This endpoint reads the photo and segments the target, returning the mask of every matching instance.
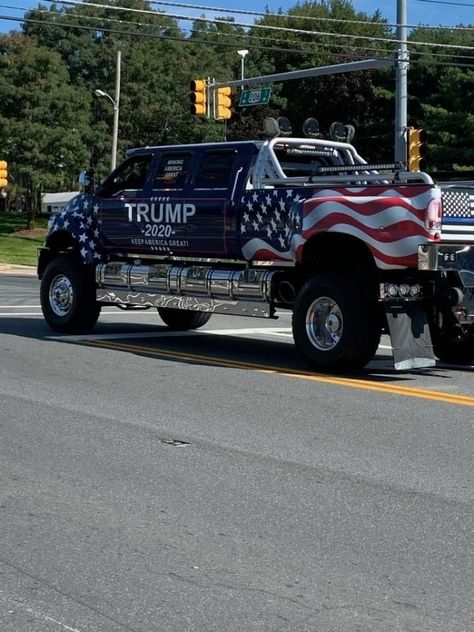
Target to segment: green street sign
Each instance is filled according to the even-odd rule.
[[[242,90],[240,97],[239,106],[243,107],[246,106],[260,105],[264,105],[268,104],[271,92],[271,88],[260,88],[262,89],[248,90]]]

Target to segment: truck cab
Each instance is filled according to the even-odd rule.
[[[106,180],[98,189],[95,196],[97,222],[100,228],[102,244],[105,253],[121,250],[135,254],[211,257],[236,257],[238,250],[238,225],[236,212],[240,192],[246,187],[252,162],[258,151],[258,144],[244,142],[221,145],[210,144],[138,149],[130,152],[128,157]]]

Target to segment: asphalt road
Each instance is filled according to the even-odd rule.
[[[0,632],[255,632],[471,632],[474,628],[473,499],[473,370],[442,366],[425,373],[396,374],[391,368],[387,339],[366,372],[349,380],[310,374],[293,348],[287,314],[275,322],[214,316],[201,332],[171,336],[154,312],[125,313],[106,308],[92,337],[57,337],[45,326],[39,308],[37,279],[0,275]]]

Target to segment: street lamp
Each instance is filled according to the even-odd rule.
[[[113,105],[114,111],[112,141],[111,170],[114,170],[116,166],[117,151],[118,131],[119,113],[120,91],[121,58],[121,51],[117,51],[116,73],[115,94],[115,100],[109,94],[102,90],[98,89],[94,90],[94,94],[99,97],[105,97],[109,99]]]
[[[242,49],[237,51],[238,54],[241,58],[241,78],[243,81],[244,77],[244,73],[245,59],[246,55],[250,52],[246,49]],[[241,89],[242,91],[244,88],[242,84]]]

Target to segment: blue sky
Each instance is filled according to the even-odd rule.
[[[408,24],[427,24],[435,26],[441,25],[452,26],[461,24],[468,25],[474,25],[474,0],[449,0],[437,2],[429,2],[425,0],[408,0]],[[379,9],[386,18],[393,24],[396,20],[396,12],[397,0],[353,0],[354,9],[371,14]],[[271,11],[277,11],[279,7],[284,11],[295,5],[297,1],[283,0],[274,4],[266,0],[240,0],[237,7],[241,10],[262,11],[268,6]],[[0,16],[9,16],[22,17],[25,8],[35,8],[39,2],[35,0],[0,0]],[[237,3],[233,0],[183,0],[188,3],[233,9]],[[162,7],[165,11],[173,13],[205,15],[211,17],[218,15],[214,13],[200,10],[193,12],[182,8]],[[0,20],[0,31],[6,32],[19,26],[18,22]],[[248,21],[239,15],[237,21]],[[43,4],[49,7],[50,3],[43,0]]]

